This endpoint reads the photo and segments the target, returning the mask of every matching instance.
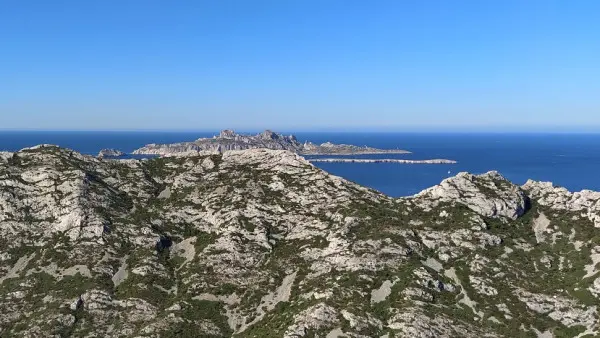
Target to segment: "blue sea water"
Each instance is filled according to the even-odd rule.
[[[600,134],[524,134],[394,133],[354,133],[302,132],[294,134],[300,139],[320,143],[327,141],[392,149],[398,148],[409,150],[412,154],[378,155],[362,155],[361,158],[381,158],[424,159],[442,158],[456,160],[459,164],[445,165],[379,163],[370,164],[354,163],[316,163],[319,167],[329,172],[366,186],[371,187],[392,196],[405,196],[414,194],[439,182],[450,175],[463,171],[481,173],[496,169],[513,182],[523,184],[528,179],[551,181],[572,191],[585,189],[600,190]],[[0,150],[15,151],[22,148],[44,143],[55,144],[73,149],[86,154],[97,154],[101,148],[114,148],[128,152],[149,143],[168,143],[194,140],[200,137],[210,137],[216,133],[210,132],[80,132],[0,131]]]

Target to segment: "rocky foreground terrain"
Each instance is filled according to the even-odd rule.
[[[518,187],[494,172],[476,176],[464,172],[412,197],[395,199],[323,172],[292,152],[259,149],[200,156],[159,158],[150,160],[101,160],[52,146],[41,146],[12,153],[0,153],[0,337],[499,337],[593,337],[599,335],[600,275],[600,193],[589,191],[575,193],[544,183],[531,181]]]
[[[182,154],[189,155],[190,153],[207,152],[221,152],[229,150],[240,150],[264,148],[278,150],[286,150],[305,155],[331,155],[384,154],[400,154],[409,153],[408,151],[397,149],[378,149],[366,146],[359,146],[343,144],[335,144],[328,142],[318,145],[311,142],[300,142],[294,135],[286,136],[267,130],[256,135],[246,135],[238,134],[231,130],[222,130],[219,135],[211,138],[201,138],[195,141],[170,144],[149,144],[134,151],[133,154],[142,155],[164,155],[169,156]]]

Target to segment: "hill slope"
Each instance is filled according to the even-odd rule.
[[[598,335],[598,306],[600,302],[600,192],[571,193],[548,183],[530,182],[520,188],[494,172],[478,176],[462,173],[410,198],[394,199],[324,172],[292,152],[257,149],[202,156],[145,160],[100,160],[53,146],[41,146],[14,153],[0,153],[0,337],[347,337],[565,337]]]

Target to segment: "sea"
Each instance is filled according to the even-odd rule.
[[[600,191],[600,134],[486,133],[461,133],[333,132],[295,132],[296,137],[301,141],[307,140],[316,143],[329,142],[371,146],[376,148],[409,150],[411,154],[359,155],[352,158],[390,158],[423,160],[428,159],[445,159],[456,160],[458,164],[346,163],[314,163],[319,167],[333,174],[377,190],[394,197],[409,196],[439,183],[444,179],[464,171],[477,174],[495,170],[516,184],[523,184],[529,179],[552,182],[573,191],[587,189]],[[110,131],[0,131],[0,150],[13,151],[39,144],[53,144],[72,149],[85,154],[96,155],[102,148],[114,148],[126,152],[130,152],[148,143],[169,143],[195,140],[201,137],[211,137],[219,132],[204,132]]]

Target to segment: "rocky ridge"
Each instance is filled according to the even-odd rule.
[[[500,337],[591,337],[599,335],[598,310],[600,303],[600,193],[588,191],[573,193],[548,183],[530,181],[520,188],[495,172],[478,175],[462,173],[410,198],[391,198],[322,171],[291,151],[259,149],[145,160],[102,160],[45,144],[13,153],[0,152],[0,337]]]
[[[398,154],[409,153],[408,151],[396,149],[389,150],[383,149],[378,149],[366,146],[359,146],[326,142],[319,145],[309,142],[300,143],[294,135],[286,136],[267,130],[256,135],[244,135],[238,134],[231,130],[222,130],[219,135],[211,138],[201,138],[195,141],[170,144],[149,144],[134,151],[132,154],[171,155],[181,153],[191,154],[201,152],[222,152],[230,150],[239,150],[265,148],[276,150],[287,150],[304,155],[363,154]]]

